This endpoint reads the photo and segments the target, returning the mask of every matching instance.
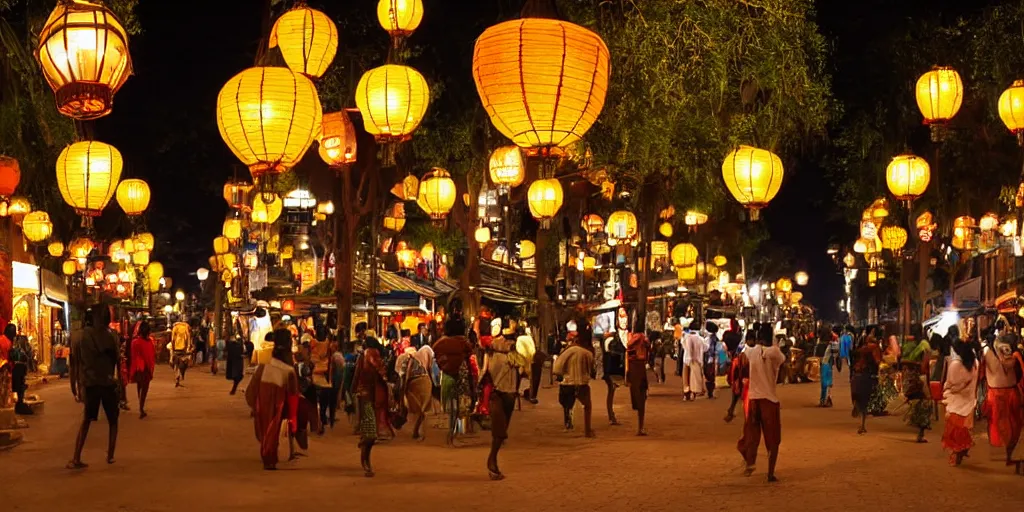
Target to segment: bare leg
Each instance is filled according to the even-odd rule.
[[[83,419],[76,439],[74,452],[72,461],[69,465],[69,469],[71,466],[80,467],[87,467],[81,460],[81,456],[90,427],[91,421],[87,419]]]
[[[610,424],[615,425],[619,424],[615,416],[613,408],[615,392],[615,386],[610,380],[606,380],[608,390],[606,402],[607,411]]]
[[[118,431],[118,424],[116,420],[112,421],[108,419],[109,425],[108,450],[107,451],[107,463],[112,465],[115,461],[114,456]]]
[[[768,482],[777,482],[778,480],[775,475],[775,470],[778,457],[779,453],[779,448],[774,446],[769,452],[768,475]]]
[[[867,433],[866,424],[867,411],[865,407],[864,409],[860,411],[861,418],[862,420],[861,425],[858,431],[858,434],[863,434]]]
[[[240,380],[233,380],[233,385],[229,394],[232,395],[236,394],[238,386],[240,382]]]
[[[645,413],[645,405],[641,405],[637,410],[638,418],[638,427],[637,436],[646,436],[647,433],[644,427]]]
[[[424,421],[425,417],[425,413],[421,413],[418,417],[416,422],[413,428],[413,439],[422,440],[424,439],[420,432],[421,426]]]
[[[491,480],[499,480],[504,478],[498,467],[497,459],[499,450],[503,441],[502,439],[492,437],[492,441],[489,455],[487,461],[487,467]]]

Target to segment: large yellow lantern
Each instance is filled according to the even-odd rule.
[[[434,168],[420,180],[417,204],[433,219],[443,219],[453,207],[456,199],[456,186],[450,175],[446,170],[439,168]]]
[[[279,195],[273,193],[273,199],[270,203],[265,202],[264,194],[254,194],[251,216],[251,220],[256,223],[271,224],[275,222],[281,215],[283,206],[283,201]]]
[[[135,248],[136,250],[143,249],[151,251],[155,249],[155,237],[151,233],[145,232],[139,234],[134,237]],[[125,240],[127,250],[129,240]]]
[[[99,1],[73,0],[58,2],[39,34],[36,55],[47,81],[55,93],[58,110],[64,115],[81,120],[96,119],[109,113],[112,107],[113,97],[132,72],[132,68],[126,31],[114,14]]]
[[[333,167],[339,167],[356,162],[357,143],[354,125],[345,110],[323,114],[322,128],[318,138],[319,146],[319,154],[324,162]]]
[[[234,241],[241,238],[242,224],[240,219],[229,218],[225,220],[222,227],[222,235],[230,241]]]
[[[727,188],[737,201],[750,210],[750,218],[756,221],[759,217],[759,210],[765,207],[775,196],[781,187],[784,171],[781,159],[776,155],[769,151],[748,146],[741,146],[726,156],[722,166],[723,175]]]
[[[881,229],[880,236],[883,249],[889,250],[898,255],[906,244],[908,239],[908,235],[906,230],[899,226],[886,226]]]
[[[150,200],[150,189],[148,185],[144,180],[138,179],[127,179],[120,182],[117,187],[116,192],[116,200],[126,215],[131,216],[136,216],[142,214],[148,207]]]
[[[898,200],[911,201],[921,196],[925,191],[930,181],[930,166],[924,159],[910,154],[895,156],[887,167],[886,178],[889,190]]]
[[[484,244],[488,243],[491,239],[491,232],[490,228],[481,226],[475,230],[474,237],[475,241],[480,244]]]
[[[379,0],[377,8],[377,15],[380,25],[394,37],[405,37],[412,33],[421,23],[424,11],[422,0]]]
[[[424,77],[416,70],[408,66],[389,64],[366,71],[362,76],[356,88],[356,103],[362,115],[365,130],[383,142],[406,139],[418,127],[426,112],[429,102],[429,87]]]
[[[782,277],[775,283],[777,291],[781,291],[783,293],[788,293],[792,292],[793,286],[793,282],[788,278]]]
[[[42,211],[34,211],[25,216],[22,223],[22,230],[26,239],[36,243],[41,242],[49,238],[53,230],[53,225],[47,213]]]
[[[631,212],[622,210],[614,212],[609,216],[606,226],[606,232],[608,236],[608,242],[613,245],[622,242],[629,242],[637,239],[638,231],[638,226],[636,216]]]
[[[943,123],[947,122],[956,115],[961,106],[963,98],[963,86],[959,73],[950,67],[937,67],[919,77],[916,87],[916,97],[918,106],[924,118],[924,124]]]
[[[693,244],[687,243],[683,243],[675,246],[671,252],[671,258],[673,266],[680,268],[692,266],[696,265],[698,257],[698,250]]]
[[[1021,142],[1021,135],[1024,134],[1024,80],[1015,80],[1012,85],[1001,94],[998,103],[998,110],[1000,117],[1008,129],[1016,135],[1018,135],[1018,141]]]
[[[321,77],[334,59],[338,45],[338,29],[332,20],[323,12],[301,5],[282,14],[275,23],[270,34],[269,48],[279,46],[286,64],[292,70],[312,78]]]
[[[71,276],[75,274],[77,270],[78,265],[76,260],[72,259],[64,260],[61,267],[62,269],[62,273],[67,276]]]
[[[59,257],[63,255],[64,251],[64,246],[62,242],[59,241],[55,241],[50,243],[47,247],[48,254],[53,257]]]
[[[80,260],[86,260],[94,249],[94,244],[91,239],[84,237],[80,237],[71,241],[68,247],[68,251],[71,257]]]
[[[486,29],[475,43],[472,69],[479,96],[495,127],[518,146],[526,148],[564,147],[580,140],[597,119],[604,105],[610,74],[610,55],[606,44],[596,33],[571,23],[554,19],[525,18],[504,22]]]
[[[533,182],[528,189],[528,206],[533,217],[539,220],[544,221],[551,219],[557,214],[561,207],[564,199],[563,190],[560,182],[554,178],[549,179],[540,179]]]
[[[78,214],[93,217],[100,215],[115,192],[123,166],[123,160],[119,151],[111,145],[94,141],[75,142],[67,147],[58,156],[56,167],[58,187],[65,202],[73,208]]]
[[[322,111],[316,88],[307,77],[283,67],[254,67],[245,70],[231,78],[218,94],[216,117],[221,136],[233,153],[248,167],[255,178],[265,174],[283,172],[299,162],[322,128]]]
[[[666,238],[671,238],[674,233],[673,225],[669,222],[662,222],[659,227],[659,233]]]
[[[525,178],[525,169],[521,151],[518,146],[506,146],[498,148],[491,154],[489,162],[489,172],[492,183],[505,190],[521,185]]]

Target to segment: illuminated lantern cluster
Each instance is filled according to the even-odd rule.
[[[283,172],[295,165],[307,151],[322,127],[322,111],[315,85],[305,76],[282,67],[254,67],[245,70],[231,78],[220,91],[217,102],[216,117],[221,136],[233,153],[247,166],[254,177]]]
[[[252,222],[266,224],[272,224],[280,217],[283,207],[283,202],[280,196],[276,194],[272,194],[273,200],[267,203],[264,198],[264,194],[255,194],[253,200],[251,215]]]
[[[924,159],[910,154],[895,156],[887,167],[886,178],[889,190],[899,201],[913,201],[924,193],[930,181],[930,166]]]
[[[741,146],[727,155],[721,167],[727,188],[737,201],[749,210],[751,219],[756,221],[759,217],[759,210],[765,207],[773,199],[780,189],[784,173],[784,169],[780,157],[769,151],[749,146]]]
[[[53,231],[53,225],[48,214],[42,211],[36,211],[26,214],[22,223],[22,230],[26,239],[35,243],[42,242],[48,239],[51,235]]]
[[[355,162],[357,147],[355,129],[347,112],[341,111],[323,114],[322,128],[318,137],[319,149],[319,155],[324,162],[333,167],[340,167]]]
[[[114,194],[118,184],[123,165],[122,156],[116,148],[105,143],[92,141],[75,142],[67,147],[58,156],[56,167],[58,186],[64,201],[73,208],[78,214],[91,217],[99,216]]]
[[[565,147],[581,139],[597,119],[604,105],[610,74],[610,55],[606,44],[596,33],[574,24],[554,19],[524,18],[505,22],[487,28],[475,42],[472,70],[479,96],[495,127],[518,146],[526,148],[542,148]]]
[[[516,146],[506,146],[498,148],[491,154],[489,162],[489,172],[492,183],[498,186],[501,190],[506,191],[510,188],[516,187],[522,184],[525,178],[525,169],[520,148]]]
[[[377,16],[379,24],[394,38],[400,38],[405,37],[412,33],[421,23],[424,11],[422,0],[379,0],[377,8]]]
[[[527,195],[529,210],[534,218],[541,221],[548,221],[556,215],[562,206],[564,199],[564,193],[560,182],[555,178],[535,180],[530,186]]]
[[[431,218],[436,220],[443,219],[453,207],[456,199],[456,186],[450,175],[446,170],[439,168],[434,168],[420,179],[417,203]]]
[[[628,211],[615,211],[609,217],[606,226],[606,232],[608,236],[608,245],[616,245],[622,243],[627,244],[637,242],[639,234],[637,220],[634,214]]]
[[[793,282],[789,278],[783,277],[778,280],[775,284],[776,290],[784,293],[788,293],[792,292],[793,288]]]
[[[381,142],[391,142],[405,140],[418,127],[425,115],[429,103],[430,91],[425,78],[416,70],[408,66],[389,64],[369,70],[363,74],[356,88],[356,103],[362,114],[365,130]]]
[[[323,12],[301,5],[282,14],[275,23],[270,34],[269,47],[273,48],[279,46],[286,65],[292,70],[314,79],[323,75],[335,57],[338,45],[338,29],[332,20]]]
[[[80,237],[71,241],[68,247],[68,251],[71,257],[80,261],[83,261],[89,257],[94,248],[94,244],[92,240],[87,237]]]
[[[59,1],[39,33],[36,55],[47,81],[55,94],[58,110],[64,115],[81,120],[96,119],[109,113],[112,109],[113,97],[131,73],[132,68],[126,31],[112,12],[99,1],[81,0]]]
[[[142,214],[148,207],[150,200],[150,189],[148,185],[144,180],[138,179],[127,179],[120,182],[117,187],[116,192],[116,200],[126,215],[131,216],[136,216]]]
[[[698,250],[693,244],[687,243],[683,243],[675,246],[671,252],[671,259],[672,263],[677,269],[692,266],[696,264],[698,257]]]

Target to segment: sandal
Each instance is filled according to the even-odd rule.
[[[88,467],[88,464],[80,461],[71,461],[66,464],[66,469],[73,470],[84,469]]]

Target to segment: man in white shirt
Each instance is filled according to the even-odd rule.
[[[741,364],[747,365],[749,369],[748,393],[749,405],[742,436],[737,446],[746,463],[744,474],[748,476],[752,474],[755,468],[760,439],[763,433],[766,447],[769,453],[768,482],[776,482],[775,470],[781,439],[781,423],[780,404],[776,392],[776,385],[779,369],[785,361],[785,357],[779,348],[772,346],[771,329],[758,333],[757,345],[746,349],[741,355]]]
[[[703,396],[705,392],[703,369],[703,355],[706,349],[706,341],[696,332],[688,328],[682,339],[683,379],[683,391],[684,399],[690,401],[699,396]]]

